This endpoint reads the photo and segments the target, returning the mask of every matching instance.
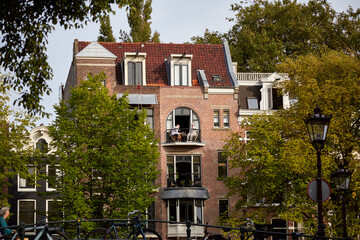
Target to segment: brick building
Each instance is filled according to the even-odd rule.
[[[157,181],[160,186],[156,199],[154,209],[154,217],[159,220],[184,221],[188,219],[196,223],[206,223],[213,224],[219,220],[219,214],[235,204],[235,199],[226,198],[226,188],[221,179],[231,173],[225,160],[221,157],[225,138],[230,131],[238,131],[239,87],[227,43],[219,45],[168,44],[146,43],[109,43],[83,42],[74,40],[73,59],[64,90],[63,99],[68,99],[70,88],[80,85],[82,80],[86,80],[87,74],[98,74],[104,71],[107,77],[104,83],[112,94],[121,95],[128,91],[130,104],[135,107],[146,108],[148,113],[147,123],[153,128],[159,141],[159,150],[161,154],[159,165],[161,172]],[[166,227],[157,227],[157,231],[169,238],[186,236],[185,225],[167,224]],[[180,124],[180,131],[185,133],[179,142],[171,136],[171,130],[176,124]],[[192,227],[192,236],[203,236],[203,227]],[[190,140],[188,137],[191,127],[195,128]]]

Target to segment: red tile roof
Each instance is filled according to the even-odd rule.
[[[100,44],[112,53],[117,56],[117,62],[120,62],[123,58],[124,52],[134,52],[147,53],[146,58],[146,81],[147,85],[168,85],[168,81],[165,64],[165,58],[169,58],[171,54],[182,54],[184,53],[193,55],[192,62],[192,69],[191,76],[193,85],[199,85],[197,74],[197,70],[204,70],[207,79],[211,87],[226,87],[233,86],[228,76],[223,46],[218,44],[176,44],[154,43],[110,43],[100,42]],[[90,42],[78,41],[78,52],[84,49]],[[212,74],[219,74],[221,77],[221,81],[212,81]]]

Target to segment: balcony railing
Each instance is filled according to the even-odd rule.
[[[260,81],[262,79],[267,78],[274,73],[250,73],[242,72],[240,73],[236,73],[236,74],[238,81]],[[284,78],[288,78],[288,74],[286,73],[276,73],[279,75]]]
[[[192,143],[190,142],[199,143],[201,142],[201,131],[202,130],[198,129],[192,131],[194,132],[190,133],[188,128],[181,128],[179,132],[182,132],[180,141],[178,140],[177,136],[172,136],[171,133],[171,129],[167,129],[166,132],[166,143],[176,142],[187,142]]]
[[[179,172],[178,177],[174,177],[174,175],[172,174],[168,174],[167,177],[167,187],[201,187],[201,178],[199,174],[189,173],[180,173]]]

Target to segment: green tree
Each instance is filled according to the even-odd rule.
[[[195,44],[222,44],[225,39],[225,35],[217,31],[211,32],[207,29],[206,29],[203,37],[201,36],[195,36],[191,38],[191,42]]]
[[[95,21],[104,15],[111,11],[111,4],[124,5],[132,0],[120,0],[88,1],[84,0],[74,1],[65,0],[60,2],[56,1],[44,1],[40,2],[32,0],[15,0],[13,1],[1,1],[0,6],[0,31],[2,42],[0,49],[0,61],[1,67],[8,71],[14,72],[14,76],[6,76],[3,80],[7,83],[15,90],[21,93],[17,102],[31,113],[35,114],[39,113],[45,116],[44,107],[40,105],[40,100],[44,94],[50,95],[51,90],[47,83],[53,76],[52,70],[48,63],[46,52],[46,48],[48,41],[48,36],[57,24],[65,28],[80,28],[89,21]]]
[[[249,72],[275,72],[277,64],[281,63],[285,58],[290,57],[296,58],[297,56],[316,52],[325,47],[336,50],[340,49],[344,51],[351,50],[358,55],[359,45],[358,38],[360,33],[359,18],[360,10],[355,11],[350,7],[347,12],[338,14],[326,0],[311,0],[306,3],[303,3],[291,0],[278,0],[274,1],[262,0],[255,0],[251,5],[233,4],[232,9],[236,14],[234,26],[227,35],[230,47],[232,45],[232,53],[233,61],[238,62],[238,71]]]
[[[320,107],[325,115],[332,115],[327,141],[322,156],[322,166],[323,178],[331,181],[330,175],[341,165],[353,171],[351,188],[348,201],[348,224],[349,232],[354,238],[359,232],[359,221],[358,216],[360,200],[359,174],[356,169],[360,166],[356,155],[359,151],[360,141],[359,135],[360,123],[360,100],[358,96],[360,89],[360,62],[355,56],[331,50],[314,55],[300,56],[296,60],[288,58],[279,66],[278,71],[289,73],[291,80],[282,82],[276,86],[298,101],[288,109],[282,109],[268,115],[254,115],[242,122],[242,126],[250,131],[249,137],[250,141],[245,145],[244,141],[239,140],[243,135],[239,133],[234,133],[229,138],[226,145],[227,155],[233,166],[241,169],[240,173],[230,177],[226,181],[230,194],[240,196],[236,207],[240,208],[262,202],[265,204],[252,214],[259,217],[270,212],[277,214],[282,218],[299,222],[304,222],[314,233],[315,229],[310,227],[317,223],[312,216],[316,216],[316,206],[308,197],[306,193],[307,184],[316,176],[316,154],[307,135],[307,131],[303,120],[316,106]],[[340,209],[339,193],[335,191],[332,195],[331,200],[324,203],[325,218],[333,224],[327,230],[337,236],[341,236],[341,221],[342,217]],[[276,206],[270,203],[281,203]]]
[[[30,157],[33,152],[28,147],[28,137],[29,135],[28,128],[34,126],[34,119],[20,111],[16,111],[9,107],[9,97],[8,93],[10,89],[9,85],[5,84],[1,75],[0,80],[0,186],[2,190],[0,193],[0,205],[3,206],[8,204],[9,195],[8,195],[6,190],[9,185],[9,180],[13,178],[19,173],[24,178],[33,178],[36,176],[31,176],[28,174],[27,165],[37,165],[36,160]]]
[[[151,34],[151,21],[150,23],[152,10],[151,3],[152,5],[152,0],[133,0],[127,7],[128,14],[127,15],[130,28],[130,34],[132,42],[146,42],[150,41],[155,42],[160,42],[159,37],[160,35],[156,30],[152,37]]]
[[[110,95],[107,89],[101,83],[106,77],[102,74],[94,77],[89,75],[87,81],[83,81],[81,85],[71,90],[71,98],[66,102],[62,102],[55,107],[56,113],[56,118],[53,124],[49,128],[50,134],[53,138],[53,143],[56,150],[54,160],[63,174],[62,184],[58,186],[56,194],[60,192],[59,203],[65,210],[65,219],[86,218],[124,218],[128,212],[135,209],[144,210],[150,205],[154,198],[149,195],[157,189],[154,183],[158,173],[156,169],[159,156],[157,142],[154,138],[154,133],[148,125],[144,124],[146,117],[146,110],[129,109],[129,103],[125,94],[121,99],[116,99],[116,95]]]
[[[100,21],[100,28],[99,32],[100,34],[97,39],[98,42],[115,42],[115,37],[114,39],[112,28],[110,23],[110,19],[109,15],[105,15],[107,16],[103,16]]]

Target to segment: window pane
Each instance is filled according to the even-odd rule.
[[[148,124],[152,130],[154,128],[153,123],[153,109],[147,109],[147,113],[146,124]]]
[[[247,98],[248,109],[259,109],[258,100],[257,98]]]
[[[214,110],[214,127],[219,127],[219,110]]]
[[[219,217],[222,219],[227,219],[228,217],[228,200],[226,199],[221,199],[223,200],[219,200]]]
[[[179,200],[180,204],[180,222],[184,222],[187,220],[191,220],[189,221],[194,222],[194,200],[183,200],[181,199]]]
[[[197,222],[195,222],[199,224],[203,223],[202,218],[202,209],[203,203],[202,205],[202,200],[198,199],[196,201],[196,208]]]
[[[134,62],[128,62],[128,85],[135,85],[135,66]]]
[[[223,155],[223,152],[218,152],[218,176],[219,178],[223,178],[227,177],[227,161]]]
[[[178,200],[172,199],[170,200],[169,201],[169,221],[178,221],[177,216],[176,205],[176,201]]]
[[[28,167],[28,172],[30,176],[28,180],[28,178],[21,178],[20,176],[19,181],[19,187],[22,188],[30,188],[34,189],[36,186],[35,187],[35,183],[34,179],[31,179],[31,177],[34,178],[35,171],[35,167]]]
[[[188,86],[188,66],[186,65],[181,65],[181,70],[182,84],[180,85],[184,86]]]
[[[135,67],[135,84],[138,85],[142,85],[142,62],[136,62]]]
[[[229,127],[229,110],[223,110],[223,123],[224,127]]]
[[[19,204],[19,223],[23,222],[26,224],[31,224],[35,223],[35,214],[34,216],[35,210],[35,201],[20,201]]]
[[[179,86],[180,84],[180,66],[178,65],[174,65],[174,84],[175,86]]]

